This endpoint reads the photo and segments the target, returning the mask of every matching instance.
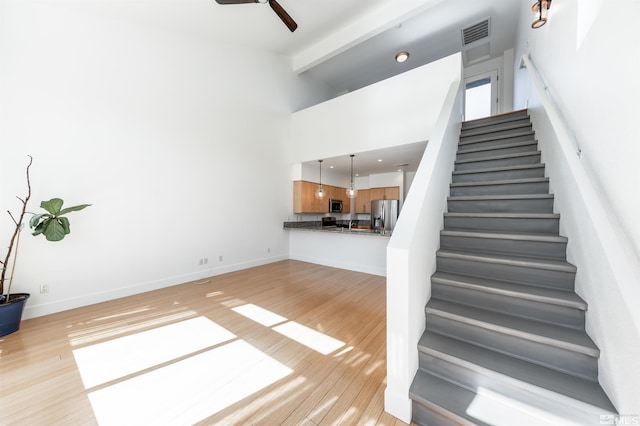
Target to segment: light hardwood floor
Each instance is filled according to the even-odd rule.
[[[222,425],[405,425],[382,410],[386,375],[385,278],[295,261],[284,261],[25,321],[17,333],[0,338],[0,425]]]

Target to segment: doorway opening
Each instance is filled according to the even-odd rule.
[[[470,77],[465,79],[465,111],[464,115],[466,121],[476,119],[483,118],[497,113],[498,100],[497,81],[497,69],[487,73]]]

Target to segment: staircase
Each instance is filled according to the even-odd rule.
[[[584,324],[587,305],[574,291],[575,266],[566,261],[567,238],[559,235],[559,215],[553,213],[553,195],[549,195],[549,179],[544,177],[544,167],[527,111],[523,110],[463,123],[440,243],[436,271],[431,278],[432,296],[426,307],[426,329],[419,342],[419,368],[410,390],[413,407],[413,421],[420,425],[600,425],[601,415],[614,414],[616,410],[598,384],[598,348],[585,332]]]

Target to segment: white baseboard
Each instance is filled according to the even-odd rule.
[[[138,283],[128,286],[110,290],[81,295],[77,297],[65,299],[47,303],[42,303],[34,305],[27,302],[23,315],[23,319],[29,319],[60,312],[133,295],[149,291],[155,290],[215,276],[288,259],[288,256],[280,255],[213,268],[202,271],[175,276],[153,281]]]

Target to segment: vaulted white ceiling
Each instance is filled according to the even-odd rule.
[[[307,73],[325,82],[338,93],[351,91],[460,51],[466,65],[502,55],[505,49],[513,48],[520,8],[527,6],[520,0],[277,0],[298,24],[298,29],[292,34],[267,4],[253,3],[233,5],[220,5],[214,0],[53,0],[61,5],[85,13],[97,13],[133,23],[140,23],[171,31],[177,31],[225,43],[235,44],[288,56],[293,70],[298,73]],[[489,32],[487,37],[465,46],[462,39],[462,29],[485,19],[489,19]],[[403,50],[410,52],[410,59],[402,64],[395,63],[395,53]]]
[[[513,45],[522,0],[277,0],[300,26],[292,34],[267,4],[253,3],[233,5],[220,5],[214,0],[57,0],[56,3],[89,13],[98,13],[123,20],[196,35],[216,40],[281,54],[290,57],[295,72],[308,72],[325,81],[339,92],[350,91],[454,53],[480,47],[479,52],[494,58]],[[490,18],[490,32],[487,38],[466,47],[462,44],[461,29],[486,18]],[[405,49],[411,53],[409,61],[398,65],[394,60],[395,53]],[[462,59],[468,60],[466,53]]]

